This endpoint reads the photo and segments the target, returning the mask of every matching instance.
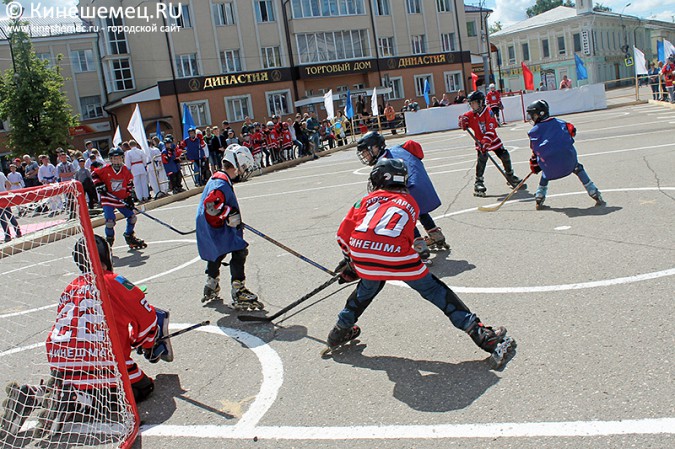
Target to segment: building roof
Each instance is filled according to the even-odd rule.
[[[465,3],[464,7],[464,11],[467,13],[478,13],[482,12],[487,13],[492,13],[493,11],[492,9],[479,7],[478,6],[466,5]]]
[[[513,33],[543,26],[548,26],[557,22],[562,22],[577,16],[576,9],[564,6],[560,6],[540,14],[516,23],[490,35],[494,37]]]
[[[71,17],[56,17],[52,18],[40,17],[36,17],[22,18],[21,23],[25,27],[24,30],[28,33],[31,38],[51,37],[60,36],[67,36],[80,34],[95,33],[95,29],[88,27],[90,26],[76,15]],[[0,28],[7,34],[11,32],[10,26],[13,21],[7,18],[0,19]],[[0,40],[5,40],[5,36],[0,33]]]

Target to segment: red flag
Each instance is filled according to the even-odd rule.
[[[534,84],[533,74],[524,62],[521,62],[521,64],[523,75],[525,87],[526,90],[533,90],[535,89]]]
[[[472,72],[471,71],[471,76],[473,88],[473,92],[477,90],[477,85],[478,75]]]

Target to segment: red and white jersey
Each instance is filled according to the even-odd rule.
[[[266,145],[268,149],[277,149],[279,146],[279,135],[276,130],[275,128],[268,128],[268,131],[264,133],[266,141]]]
[[[288,149],[292,148],[293,144],[293,141],[291,133],[289,129],[288,128],[286,129],[281,131],[281,147],[284,149]]]
[[[128,197],[131,193],[133,181],[133,177],[130,171],[124,166],[116,173],[111,163],[105,166],[97,169],[91,174],[95,185],[105,184],[109,196],[101,197],[101,206],[123,207],[125,206],[122,200]],[[119,200],[107,197],[112,195]]]
[[[256,131],[251,134],[252,149],[252,154],[257,154],[261,152],[263,144],[265,143],[265,139],[264,134],[260,131]]]
[[[669,62],[669,63],[665,64],[661,70],[661,72],[663,75],[665,82],[666,87],[670,87],[673,86],[675,79],[675,64]]]
[[[428,270],[413,247],[414,230],[419,213],[418,205],[410,194],[379,190],[369,194],[352,207],[338,229],[337,240],[344,253],[350,257],[355,270],[361,278],[372,280],[413,280],[420,279],[428,274]]]
[[[91,274],[84,274],[72,281],[62,293],[59,302],[56,321],[46,340],[47,359],[52,368],[61,372],[66,382],[83,389],[115,386],[117,382],[114,373],[114,356],[107,352],[110,347],[110,336],[103,321],[104,315],[99,294],[94,284]],[[127,366],[136,366],[130,356],[133,347],[152,348],[158,331],[155,309],[148,303],[143,292],[123,277],[112,272],[104,271],[104,281],[115,316],[115,323],[107,323],[108,327],[114,325],[121,342]],[[128,370],[132,383],[142,375],[137,366],[135,370]]]
[[[501,95],[499,91],[495,90],[493,91],[491,90],[487,92],[486,97],[486,103],[488,107],[492,107],[501,106]]]
[[[501,140],[497,135],[496,130],[498,126],[497,122],[490,109],[485,107],[481,113],[476,113],[473,111],[469,111],[464,114],[463,115],[469,118],[469,127],[474,133],[477,140],[482,143],[484,150],[491,151],[501,148],[503,144]],[[479,149],[480,145],[476,143],[476,148]]]

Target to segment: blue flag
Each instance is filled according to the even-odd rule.
[[[183,140],[188,139],[188,129],[195,128],[195,124],[189,108],[187,104],[183,104],[183,115],[182,119],[183,131]]]
[[[430,87],[428,79],[425,79],[424,86],[424,95],[425,101],[427,105],[427,107],[430,103],[429,92],[430,94]]]
[[[663,40],[657,40],[657,55],[658,61],[665,61],[664,43]]]
[[[576,66],[577,80],[581,80],[588,79],[588,74],[583,62],[579,56],[575,53],[575,60]]]
[[[156,123],[156,136],[162,143],[163,139],[161,131],[160,123],[158,120]]]
[[[345,109],[345,116],[349,119],[351,120],[354,115],[353,107],[351,99],[351,93],[349,89],[348,88],[347,93]]]

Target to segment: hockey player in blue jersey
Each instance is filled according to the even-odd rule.
[[[430,249],[450,249],[443,234],[429,214],[440,206],[441,201],[427,173],[422,160],[424,156],[421,145],[413,140],[408,140],[402,145],[397,145],[387,149],[384,137],[375,131],[365,133],[357,143],[357,154],[362,164],[374,166],[380,158],[394,158],[401,159],[405,162],[408,172],[408,180],[407,184],[409,192],[418,204],[420,209],[419,220],[429,236],[423,238],[416,226],[414,230],[415,239],[413,246],[423,260],[428,260],[430,256]]]
[[[533,154],[530,160],[530,168],[533,173],[543,172],[535,194],[536,210],[543,209],[549,181],[563,178],[573,173],[577,176],[590,196],[596,201],[596,206],[605,206],[606,204],[595,184],[591,181],[582,164],[578,163],[576,150],[573,144],[576,133],[576,129],[571,123],[549,116],[549,104],[543,100],[537,100],[529,105],[526,110],[529,118],[535,125],[528,133]]]

